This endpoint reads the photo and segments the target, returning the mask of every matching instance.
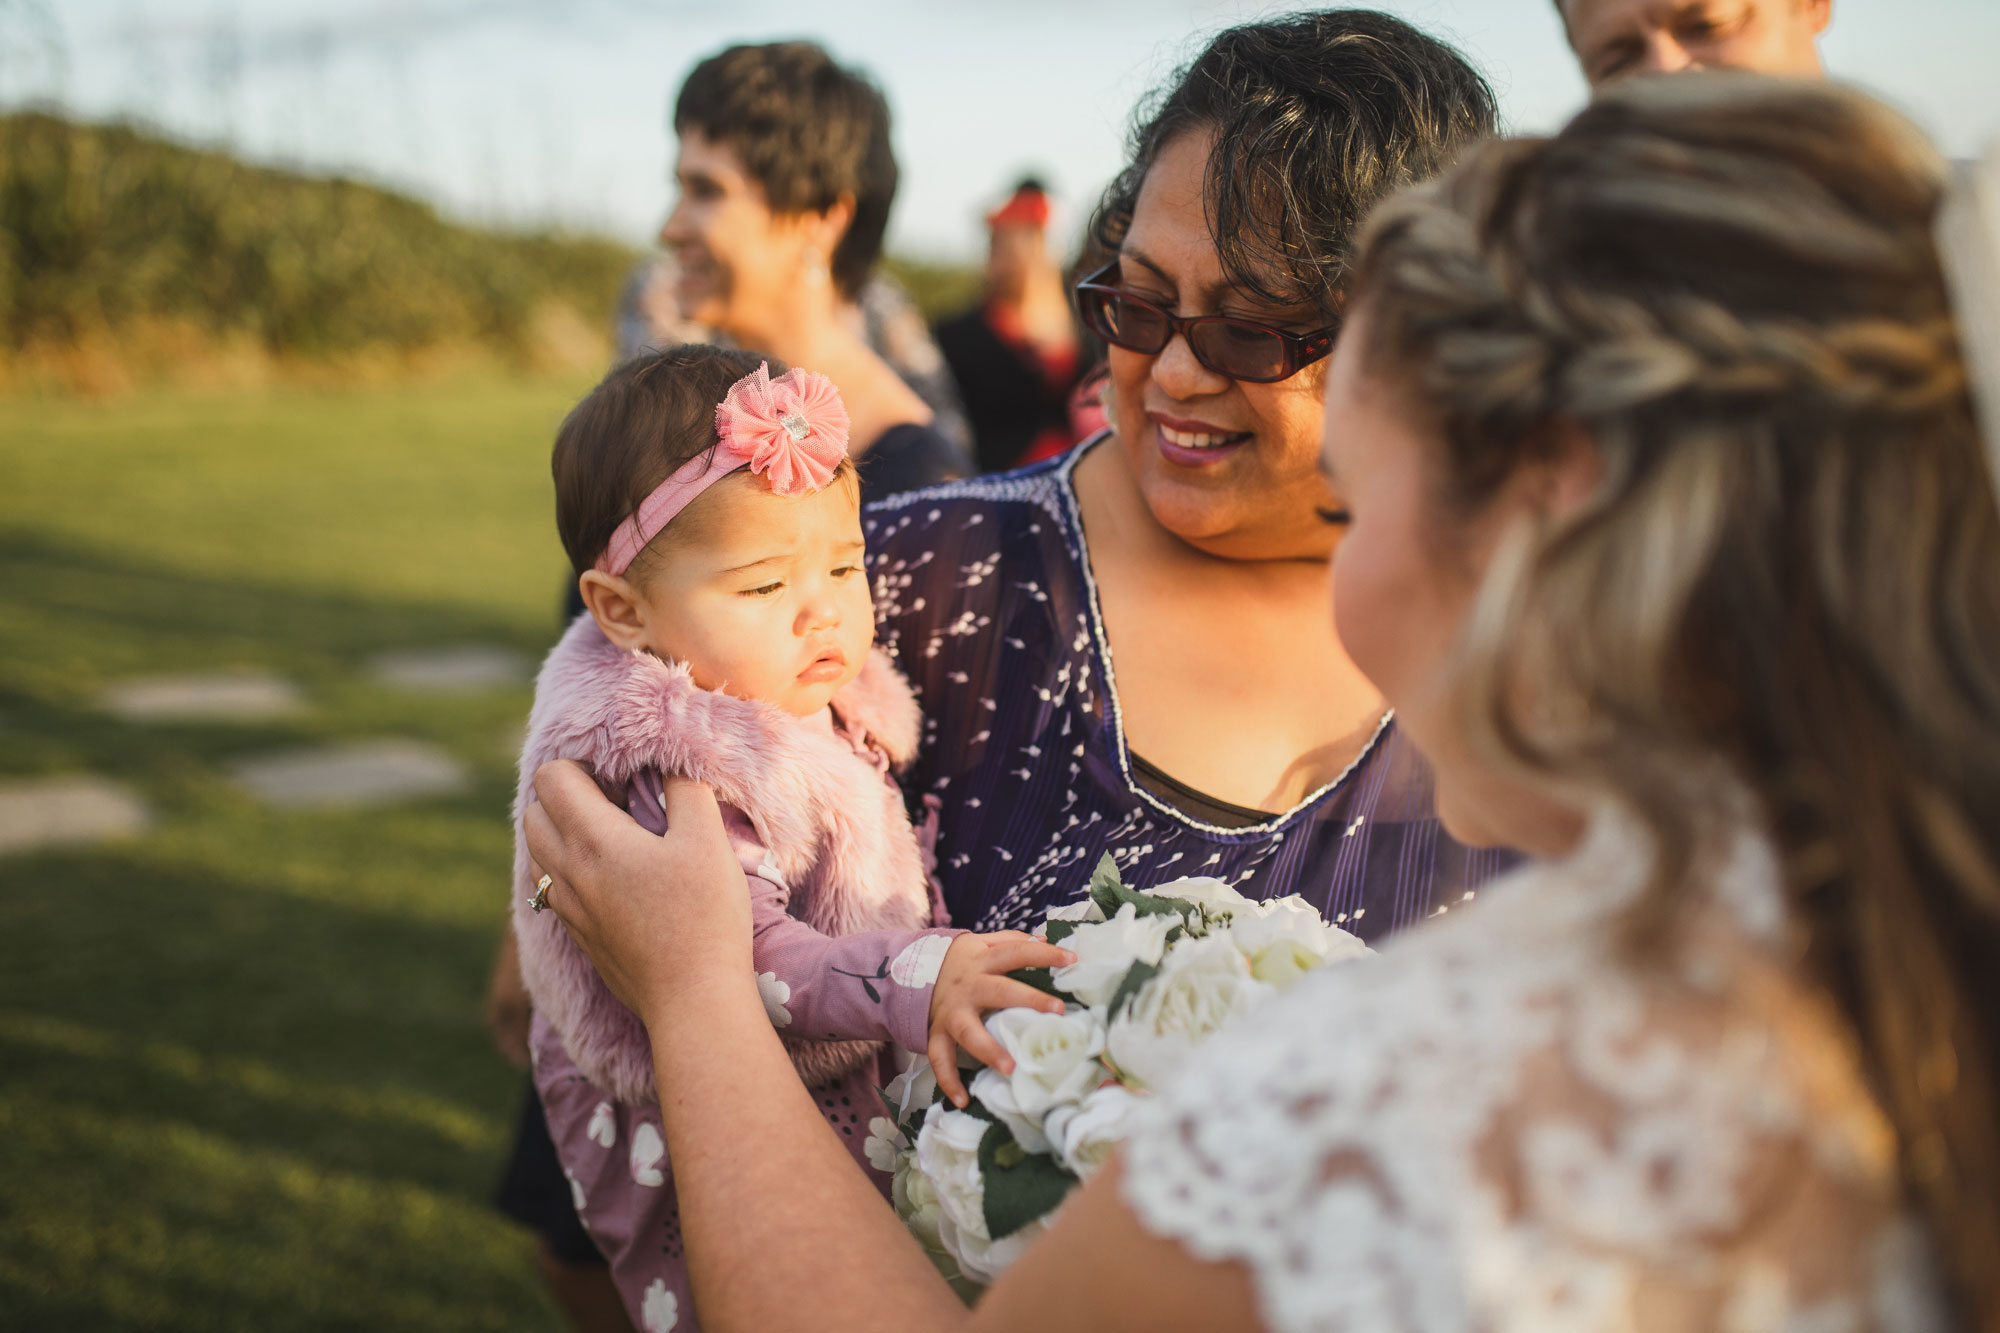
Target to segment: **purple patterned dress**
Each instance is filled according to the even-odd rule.
[[[1076,901],[1103,852],[1114,854],[1128,883],[1149,884],[1193,874],[1223,878],[1254,899],[1299,893],[1337,924],[1371,939],[1450,908],[1516,862],[1510,853],[1465,847],[1445,835],[1434,813],[1431,772],[1387,716],[1369,746],[1346,772],[1287,812],[1243,811],[1188,790],[1129,752],[1119,718],[1112,663],[1072,484],[1072,469],[1094,440],[1047,464],[888,498],[865,512],[880,642],[909,678],[926,717],[925,744],[904,788],[938,808],[938,874],[953,924],[978,931],[1032,927],[1047,908]]]

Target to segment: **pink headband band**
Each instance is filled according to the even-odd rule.
[[[830,482],[847,453],[849,420],[834,384],[824,376],[796,368],[773,381],[764,362],[756,372],[737,381],[716,409],[715,422],[719,443],[711,453],[688,461],[662,482],[614,532],[594,568],[611,575],[621,575],[641,551],[691,502],[716,481],[746,466],[765,478],[776,495],[789,496],[818,491]]]

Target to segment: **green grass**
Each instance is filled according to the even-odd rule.
[[[487,1207],[521,1084],[488,1044],[478,1011],[506,893],[512,756],[527,689],[445,698],[402,695],[369,682],[361,666],[375,652],[478,641],[538,656],[553,638],[565,569],[553,532],[545,461],[554,426],[582,383],[487,382],[226,398],[162,395],[108,404],[0,401],[0,779],[89,770],[133,785],[156,811],[151,831],[126,843],[0,858],[0,1327],[40,1329],[548,1329],[560,1326],[532,1271],[528,1239]],[[447,748],[477,775],[468,794],[365,813],[279,813],[260,808],[224,776],[232,758],[329,740],[397,735]],[[248,725],[131,726],[97,707],[104,684],[137,673],[264,667],[295,680],[310,700],[302,715]]]

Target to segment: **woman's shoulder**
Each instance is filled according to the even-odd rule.
[[[1577,860],[1527,867],[1489,887],[1474,904],[1395,939],[1377,956],[1312,975],[1205,1052],[1150,1106],[1128,1145],[1125,1195],[1143,1222],[1206,1258],[1243,1260],[1255,1273],[1271,1327],[1625,1326],[1632,1294],[1642,1283],[1678,1286],[1711,1313],[1738,1301],[1775,1300],[1796,1314],[1831,1301],[1905,1299],[1920,1313],[1928,1288],[1910,1270],[1909,1236],[1895,1200],[1892,1142],[1836,1030],[1758,982],[1756,966],[1643,969],[1625,964],[1612,927],[1629,867]],[[1801,1252],[1839,1257],[1808,1276],[1787,1271]],[[1760,957],[1753,935],[1739,931],[1719,956]],[[1851,1288],[1817,1289],[1830,1273],[1848,1277]]]
[[[1002,559],[1019,582],[1045,578],[1071,583],[1081,567],[1067,475],[1068,455],[1016,471],[965,478],[889,496],[866,505],[862,516],[870,559],[880,588],[885,573],[949,570],[962,574],[949,589],[955,601],[991,599],[1009,585],[994,576]],[[933,596],[927,604],[941,611],[944,605]]]
[[[948,520],[958,524],[975,516],[980,522],[1016,518],[1033,523],[1045,517],[1066,525],[1070,493],[1067,471],[1077,450],[1012,471],[957,478],[868,501],[864,507],[864,521],[872,540],[878,535],[885,541],[914,528],[922,529]]]

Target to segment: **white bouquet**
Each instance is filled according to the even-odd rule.
[[[992,1280],[1022,1252],[1073,1189],[1097,1170],[1124,1136],[1129,1115],[1140,1099],[1166,1081],[1206,1037],[1318,966],[1369,953],[1359,939],[1331,925],[1298,896],[1256,903],[1215,878],[1188,878],[1137,891],[1123,885],[1112,856],[1105,855],[1091,881],[1087,900],[1048,913],[1046,937],[1077,955],[1070,966],[1013,974],[1067,1002],[1061,1016],[1018,1007],[989,1014],[985,1026],[1016,1062],[1011,1075],[968,1062],[970,1106],[960,1111],[942,1097],[929,1064],[921,1059],[884,1091],[890,1118],[875,1122],[870,1159],[892,1163],[897,1210],[961,1293]]]

